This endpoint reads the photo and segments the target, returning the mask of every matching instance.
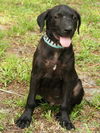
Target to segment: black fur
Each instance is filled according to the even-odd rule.
[[[63,128],[64,127],[69,130],[76,127],[71,123],[69,116],[69,114],[72,110],[75,105],[80,103],[83,97],[84,93],[81,81],[78,77],[78,76],[75,70],[75,62],[73,48],[72,43],[69,47],[60,49],[53,48],[49,46],[44,42],[43,38],[42,37],[34,55],[33,65],[31,75],[30,88],[28,97],[24,113],[21,116],[16,122],[17,126],[21,128],[24,128],[29,126],[32,119],[33,110],[37,105],[36,99],[35,99],[37,94],[41,95],[45,102],[45,100],[52,104],[56,104],[60,105],[60,111],[57,115],[56,117]],[[54,41],[55,43],[59,43],[60,44],[59,40],[55,37],[55,35],[57,36],[68,37],[72,38],[77,28],[79,34],[79,30],[81,23],[81,19],[79,14],[73,9],[67,6],[63,5],[60,5],[55,7],[44,12],[38,16],[37,21],[41,32],[43,29],[46,21],[46,33],[50,39]],[[56,68],[54,71],[53,68],[56,64]]]

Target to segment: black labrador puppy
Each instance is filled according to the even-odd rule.
[[[60,110],[56,117],[63,128],[64,127],[70,130],[70,129],[75,128],[71,121],[70,122],[69,114],[72,110],[75,105],[80,103],[83,97],[84,93],[84,92],[81,81],[78,77],[78,76],[75,69],[75,62],[73,49],[72,42],[72,38],[77,28],[78,34],[79,32],[80,25],[81,23],[81,19],[79,13],[78,13],[73,9],[65,5],[58,5],[51,9],[49,9],[38,16],[37,21],[41,32],[43,29],[46,21],[46,34],[42,36],[42,37],[37,48],[35,53],[34,54],[33,65],[31,74],[30,89],[25,109],[24,113],[21,116],[16,122],[17,126],[21,128],[24,128],[29,126],[32,119],[33,110],[37,105],[36,99],[36,95],[39,95],[43,97],[43,99],[47,101],[52,104],[56,104],[60,105]]]

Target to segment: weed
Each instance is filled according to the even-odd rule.
[[[0,131],[1,133],[4,129],[3,125],[0,125]]]
[[[25,107],[26,101],[26,97],[22,98],[24,99],[19,99],[13,102],[15,103],[17,107]]]
[[[71,114],[71,118],[72,120],[76,120],[80,118],[81,116],[81,111],[83,110],[83,106],[87,105],[86,104],[86,101],[84,100],[80,103],[82,104],[76,105]]]
[[[44,114],[43,114],[45,118],[49,121],[52,121],[52,113],[50,109],[49,111]]]
[[[0,131],[1,133],[4,129],[3,120],[5,120],[6,116],[7,115],[2,112],[0,112]]]
[[[43,111],[48,112],[50,110],[52,111],[50,112],[55,112],[55,113],[59,111],[59,106],[51,106],[47,103],[43,103],[42,105],[41,103],[41,109],[42,107]]]
[[[92,98],[92,102],[91,102],[94,107],[99,110],[100,110],[100,94],[94,94],[94,97]]]
[[[3,40],[1,41],[0,42],[0,60],[5,54],[6,49],[10,46],[9,45],[8,42],[7,42]]]

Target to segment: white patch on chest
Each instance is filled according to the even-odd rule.
[[[53,70],[55,71],[57,67],[57,65],[54,65]]]
[[[55,71],[57,67],[57,63],[56,65],[58,59],[58,55],[59,57],[58,53],[55,53],[54,55],[54,59],[53,60],[55,64],[53,68],[54,72]]]

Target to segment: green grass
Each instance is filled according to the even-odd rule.
[[[18,81],[25,81],[29,82],[30,76],[31,64],[30,66],[31,62],[29,59],[25,58],[21,59],[15,56],[10,56],[12,57],[5,58],[2,62],[1,66],[0,67],[1,77],[0,81],[5,84],[11,83],[11,82],[15,80]]]
[[[92,99],[92,105],[95,106],[96,109],[100,110],[100,94],[95,94],[93,98]]]
[[[2,121],[4,121],[7,116],[5,113],[1,112],[0,113],[0,131],[1,133],[4,129],[4,124],[3,126]]]
[[[76,107],[74,108],[72,113],[71,114],[71,118],[72,120],[76,120],[80,118],[79,117],[82,115],[80,114],[83,109],[83,105],[84,107],[86,105],[85,101],[82,101],[82,103],[78,105],[74,106]]]
[[[99,18],[100,10],[99,12],[100,5],[98,0],[60,0],[22,0],[0,0],[0,28],[1,26],[0,33],[0,88],[5,89],[9,89],[10,85],[15,82],[19,82],[19,93],[24,88],[20,88],[20,84],[24,84],[26,88],[25,92],[27,93],[27,88],[29,87],[30,73],[31,73],[32,57],[31,52],[29,58],[26,53],[22,56],[15,54],[17,53],[11,52],[9,54],[9,49],[19,48],[22,47],[26,47],[35,48],[37,45],[41,35],[39,32],[39,28],[37,24],[37,16],[44,11],[56,5],[61,4],[67,4],[74,8],[81,14],[82,20],[82,24],[80,30],[80,36],[76,33],[73,39],[73,43],[75,51],[76,60],[76,64],[78,71],[80,75],[85,73],[91,77],[96,81],[96,85],[100,87],[100,76],[99,78],[100,62],[100,42],[99,31],[100,27]],[[93,133],[90,125],[86,123],[93,120],[92,125],[97,128],[96,131],[98,131],[98,123],[95,119],[96,115],[95,114],[96,110],[100,110],[100,98],[99,94],[95,94],[90,104],[83,100],[83,101],[80,105],[76,106],[71,115],[72,122],[73,121],[79,122],[83,125],[84,129],[78,128],[78,132],[83,133],[84,131],[88,133]],[[26,94],[24,93],[25,97],[21,98],[4,93],[4,97],[6,94],[7,96],[1,103],[16,111],[15,116],[19,116],[20,111],[19,110],[22,109],[25,104]],[[56,124],[52,121],[55,113],[59,111],[58,107],[50,106],[48,104],[44,104],[40,106],[40,110],[42,110],[43,114],[41,119],[43,119],[44,124],[47,124],[46,128],[44,132],[49,132],[48,126],[50,121],[51,126]],[[4,113],[0,113],[0,132],[5,131],[7,124],[8,119]],[[38,130],[41,126],[42,120],[39,124],[37,119],[34,126],[31,125],[29,129],[25,129],[25,133],[31,133],[34,131],[38,132]],[[17,84],[16,86],[12,85],[10,89],[17,88]],[[12,114],[6,114],[14,120]],[[64,133],[63,129],[59,130]],[[54,128],[51,132],[55,132]],[[26,52],[28,54],[28,48]],[[87,107],[90,110],[86,110]],[[12,91],[16,91],[15,89]]]
[[[8,47],[9,49],[9,42],[3,39],[1,39],[0,42],[0,58],[1,60],[4,56],[5,55],[7,54],[5,53],[7,49]]]

